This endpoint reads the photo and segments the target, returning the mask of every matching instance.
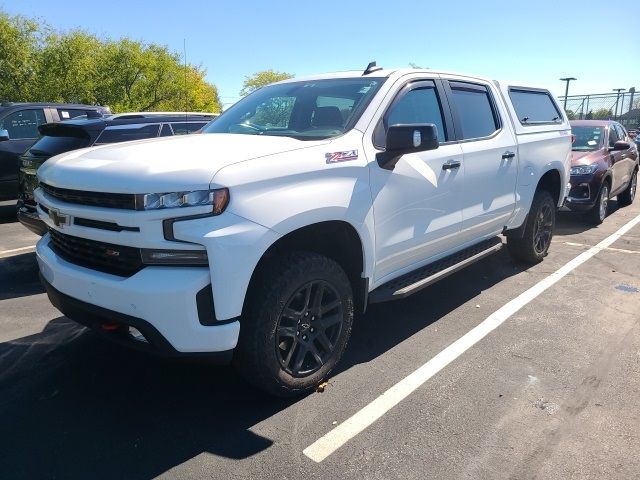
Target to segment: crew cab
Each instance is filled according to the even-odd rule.
[[[355,315],[370,303],[402,299],[504,246],[520,261],[536,263],[548,254],[557,210],[565,201],[571,156],[570,123],[548,90],[519,83],[498,82],[474,76],[414,69],[384,70],[370,64],[364,72],[344,72],[283,81],[255,91],[225,111],[199,135],[149,140],[79,150],[51,158],[38,171],[40,186],[34,191],[39,213],[50,230],[37,244],[37,256],[44,285],[53,304],[67,316],[117,341],[169,355],[207,354],[232,361],[251,382],[272,394],[286,396],[308,392],[330,375],[346,348]],[[366,316],[357,327],[366,328]]]

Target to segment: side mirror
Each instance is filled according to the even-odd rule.
[[[437,127],[433,124],[397,124],[389,127],[386,136],[386,150],[377,154],[377,160],[379,165],[383,168],[391,170],[393,169],[401,157],[405,154],[437,149],[439,146],[437,131]]]
[[[9,132],[5,129],[0,129],[0,141],[6,141],[10,139]]]
[[[626,150],[630,148],[630,144],[621,140],[615,142],[614,146],[609,149],[612,151],[621,151]]]

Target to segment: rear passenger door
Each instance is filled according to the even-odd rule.
[[[462,149],[464,174],[464,191],[462,201],[462,228],[461,237],[465,242],[499,234],[507,223],[515,208],[516,199],[515,194],[518,165],[516,137],[507,119],[507,113],[496,98],[497,94],[488,83],[466,81],[449,79],[444,83],[452,112],[457,138]]]

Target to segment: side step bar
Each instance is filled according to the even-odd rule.
[[[377,303],[404,298],[476,262],[500,250],[504,246],[500,237],[495,237],[477,244],[433,263],[420,268],[388,282],[369,293],[369,303]]]

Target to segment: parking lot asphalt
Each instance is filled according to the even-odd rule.
[[[28,249],[37,239],[7,215],[0,223],[0,253],[0,273],[0,478],[208,478],[445,479],[501,479],[640,478],[640,278],[640,224],[541,293],[367,428],[318,464],[305,455],[304,450],[424,364],[506,304],[640,215],[640,201],[620,210],[612,200],[610,215],[600,227],[590,227],[580,215],[561,212],[549,256],[541,264],[528,268],[513,263],[504,250],[402,301],[372,306],[357,322],[347,353],[325,391],[295,400],[272,399],[251,388],[228,367],[211,366],[204,361],[160,359],[107,343],[59,314],[48,302],[38,282],[34,253]]]

